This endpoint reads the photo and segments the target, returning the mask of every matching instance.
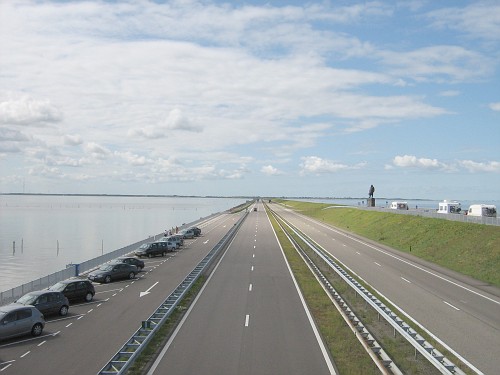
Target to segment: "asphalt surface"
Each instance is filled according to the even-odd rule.
[[[468,362],[480,373],[495,375],[500,373],[500,290],[496,288],[421,260],[412,256],[339,230],[286,209],[276,204],[271,204],[272,209],[291,222],[383,295]]]
[[[0,373],[5,374],[33,374],[42,375],[65,374],[97,374],[101,369],[141,325],[141,321],[146,320],[168,296],[219,241],[241,216],[222,214],[198,226],[202,228],[202,235],[192,240],[186,240],[185,246],[181,250],[163,257],[145,259],[145,267],[135,280],[118,281],[107,284],[95,284],[96,294],[93,303],[71,304],[67,317],[46,316],[47,324],[41,337],[35,338],[28,336],[0,342]],[[149,289],[149,293],[140,298],[140,293]]]
[[[335,372],[328,356],[323,354],[320,340],[314,331],[269,220],[260,203],[258,212],[251,211],[238,233],[178,331],[171,339],[148,374],[240,374],[328,374]]]

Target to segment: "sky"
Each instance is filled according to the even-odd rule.
[[[0,0],[0,193],[137,194],[248,196],[367,197],[370,184],[375,186],[374,196],[429,199],[500,200],[500,1],[488,1],[208,1],[32,1]]]

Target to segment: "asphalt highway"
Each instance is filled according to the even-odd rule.
[[[50,316],[46,317],[47,323],[42,336],[35,338],[27,336],[0,342],[0,374],[33,374],[42,375],[65,374],[97,374],[101,369],[141,325],[141,321],[146,320],[179,284],[185,277],[207,254],[239,219],[240,215],[222,214],[200,225],[203,235],[192,240],[187,240],[183,249],[165,256],[145,260],[145,267],[135,280],[118,281],[107,284],[95,284],[96,294],[93,302],[71,305],[67,317]],[[141,297],[141,292],[150,291]]]
[[[261,203],[257,212],[251,211],[202,292],[187,315],[179,330],[170,340],[148,374],[215,374],[220,375],[271,374],[334,374],[334,367],[319,337],[315,332],[313,324],[307,313],[266,213]]]
[[[500,372],[500,293],[499,289],[419,259],[415,257],[337,229],[301,215],[275,203],[269,206],[310,237],[336,258],[378,291],[441,341],[445,343],[457,354],[466,360],[480,373],[495,375]]]

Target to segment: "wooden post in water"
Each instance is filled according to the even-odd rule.
[[[13,255],[15,255],[15,241],[13,241]]]
[[[101,255],[103,255],[103,241],[102,239],[101,250]]]
[[[59,242],[57,239],[57,257],[59,254]]]
[[[23,247],[24,241],[22,237],[21,244],[21,253],[23,253],[23,249],[24,245]]]

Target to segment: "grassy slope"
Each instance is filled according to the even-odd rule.
[[[291,201],[281,201],[286,205],[290,206],[304,214],[405,252],[410,252],[414,255],[442,266],[496,286],[500,286],[500,227],[450,221],[410,215],[404,215],[351,208],[337,208],[323,209],[332,205],[328,204]]]

